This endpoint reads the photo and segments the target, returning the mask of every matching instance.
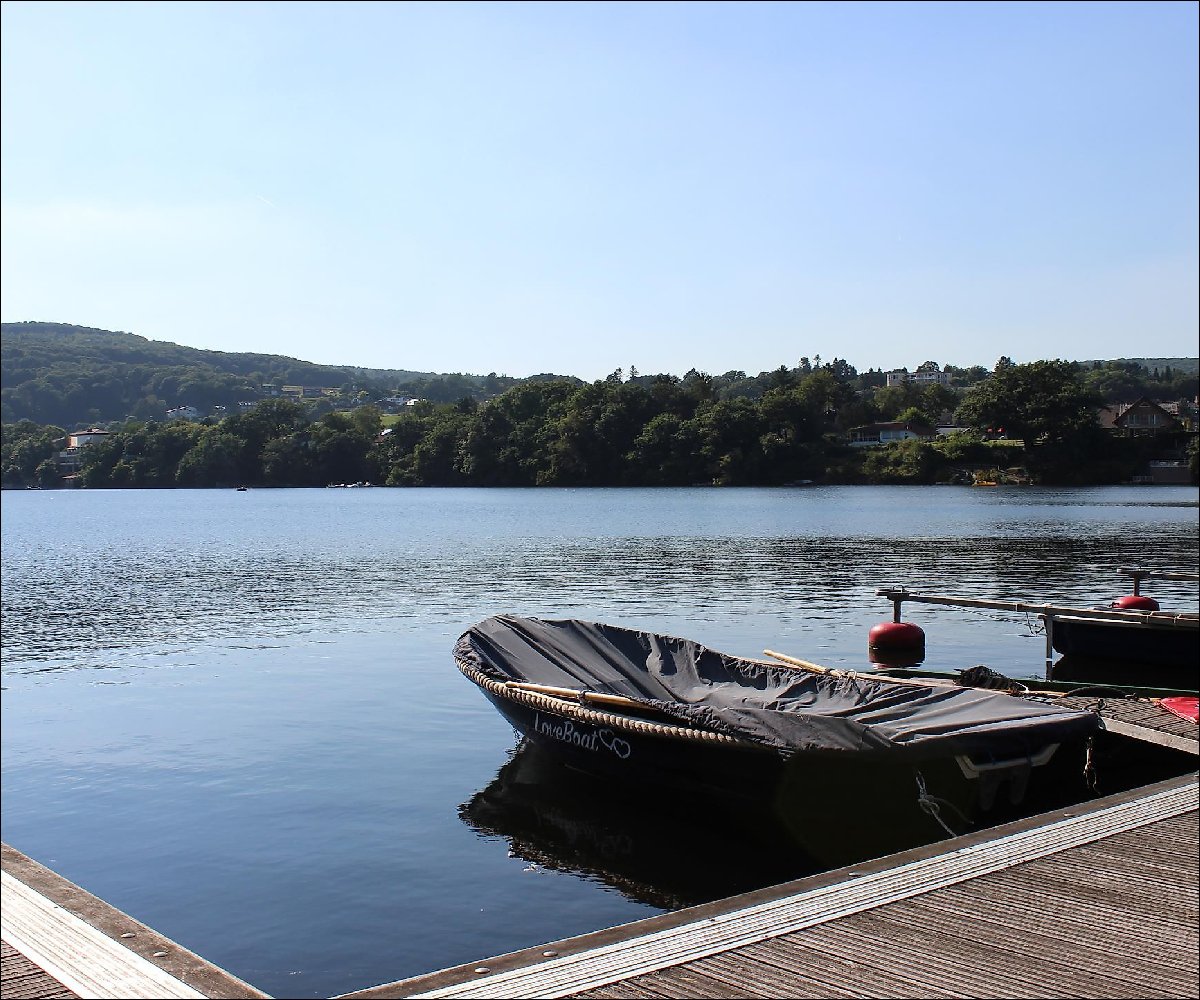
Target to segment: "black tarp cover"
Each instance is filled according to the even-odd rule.
[[[742,659],[711,650],[693,641],[586,621],[537,619],[506,615],[487,619],[461,635],[454,653],[488,677],[619,695],[638,700],[675,719],[783,751],[881,753],[927,756],[969,755],[978,762],[1029,756],[1049,744],[1081,738],[1100,727],[1098,715],[990,691],[896,683],[861,675],[831,676]]]

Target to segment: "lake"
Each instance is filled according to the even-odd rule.
[[[136,918],[276,997],[324,997],[611,925],[807,873],[815,864],[755,817],[719,816],[699,802],[663,804],[540,771],[542,763],[513,755],[513,731],[452,665],[454,638],[478,620],[499,613],[593,619],[691,637],[726,652],[757,657],[768,647],[831,666],[867,668],[866,631],[892,614],[877,586],[1009,600],[1099,603],[1131,591],[1117,566],[1195,570],[1200,538],[1197,489],[1168,487],[1086,489],[810,486],[787,489],[28,491],[2,493],[3,840]],[[982,663],[1015,677],[1041,675],[1045,640],[1030,616],[909,605],[904,612],[928,633],[927,666],[954,669]],[[1168,608],[1197,611],[1194,584],[1152,581],[1143,588]],[[732,838],[765,844],[756,862],[713,865],[714,851]]]

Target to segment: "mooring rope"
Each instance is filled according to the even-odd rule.
[[[1086,785],[1093,794],[1098,796],[1098,778],[1094,760],[1094,737],[1089,736],[1086,745],[1086,754],[1083,775]]]
[[[941,808],[944,806],[954,812],[963,823],[965,829],[970,823],[966,816],[947,800],[932,795],[928,792],[924,778],[919,770],[914,769],[918,792],[918,804],[922,811],[929,815],[938,822],[951,838],[960,835],[951,828],[941,816]]]

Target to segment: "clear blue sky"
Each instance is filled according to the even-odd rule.
[[[209,349],[278,353],[316,362],[442,372],[559,373],[599,379],[619,367],[646,373],[771,369],[817,355],[865,368],[1061,359],[1196,355],[1198,326],[1197,3],[527,3],[3,3],[2,33],[2,319],[66,321]]]

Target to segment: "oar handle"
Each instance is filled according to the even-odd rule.
[[[764,655],[788,665],[819,674],[838,675],[843,672],[768,649],[764,651]]]

